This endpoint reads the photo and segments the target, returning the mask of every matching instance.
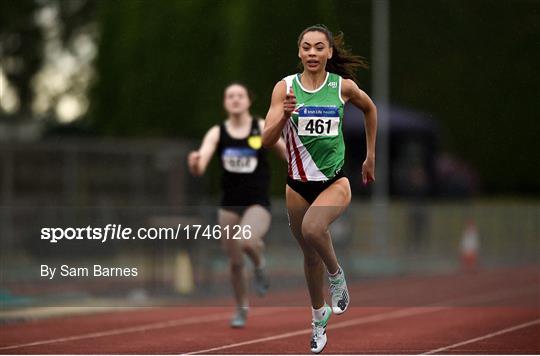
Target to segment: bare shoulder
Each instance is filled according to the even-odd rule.
[[[274,87],[272,97],[276,99],[285,99],[287,86],[285,80],[279,80]]]
[[[220,130],[220,126],[218,125],[214,125],[207,131],[206,136],[207,137],[212,140],[216,140],[219,139]]]
[[[348,101],[352,98],[362,99],[365,95],[364,91],[361,90],[357,84],[357,83],[350,79],[343,79],[342,81],[341,90],[341,94],[343,98],[345,101]]]
[[[342,81],[341,86],[342,94],[350,94],[354,91],[359,89],[358,85],[352,80],[343,78]]]

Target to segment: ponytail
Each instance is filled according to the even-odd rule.
[[[319,24],[317,25],[311,26],[303,30],[298,39],[298,46],[300,46],[303,36],[308,32],[314,31],[324,33],[330,45],[333,49],[332,57],[326,62],[326,71],[335,73],[346,79],[350,79],[358,83],[356,73],[359,68],[369,69],[368,61],[363,56],[354,55],[350,50],[345,47],[344,36],[343,32],[341,32],[335,36],[332,33],[325,25]]]

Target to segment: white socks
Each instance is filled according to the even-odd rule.
[[[322,307],[318,309],[313,309],[312,307],[312,314],[313,320],[317,321],[321,321],[322,320],[326,317],[327,309],[327,304],[325,303]]]
[[[327,271],[327,273],[330,278],[334,278],[340,275],[342,270],[340,266],[338,266],[338,270],[333,274],[331,274],[331,273]]]

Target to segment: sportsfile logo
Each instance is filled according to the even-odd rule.
[[[337,88],[337,82],[329,82],[328,85],[329,87],[334,89]]]
[[[103,227],[102,226],[96,227],[91,226],[81,227],[45,227],[41,229],[41,240],[46,240],[52,243],[57,243],[62,240],[93,240],[99,242],[104,243],[110,240],[175,240],[184,239],[188,240],[201,238],[210,240],[229,239],[251,239],[251,225],[234,225],[223,228],[219,225],[204,225],[198,224],[188,225],[178,224],[176,228],[170,227],[143,227],[137,228],[125,227],[121,224],[108,224]]]

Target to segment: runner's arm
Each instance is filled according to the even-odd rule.
[[[215,125],[207,132],[203,139],[202,143],[200,147],[197,151],[193,151],[189,154],[188,159],[188,165],[192,174],[195,176],[200,176],[204,174],[209,163],[217,147],[219,141],[219,137],[220,129],[218,125]]]
[[[285,115],[284,108],[284,102],[286,98],[286,83],[282,80],[275,85],[272,95],[271,104],[268,112],[266,116],[262,139],[264,148],[269,148],[277,143],[280,138],[283,128],[289,117]]]
[[[281,136],[273,147],[272,147],[275,153],[281,158],[286,161],[287,161],[287,156],[285,143],[282,137]],[[261,133],[264,129],[265,121],[261,119],[260,121],[259,119],[259,126],[261,129]]]

